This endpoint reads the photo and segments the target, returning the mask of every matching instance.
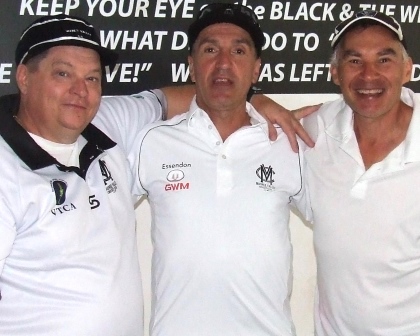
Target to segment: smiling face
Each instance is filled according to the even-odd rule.
[[[49,49],[45,55],[34,64],[19,65],[16,76],[21,95],[21,104],[18,114],[20,121],[28,131],[51,141],[59,143],[73,143],[95,115],[98,109],[101,97],[101,68],[99,55],[93,49],[73,46],[59,46]]]
[[[375,25],[364,28],[356,28],[346,33],[338,47],[336,64],[331,64],[331,72],[334,83],[339,85],[345,101],[351,107],[355,114],[355,118],[377,118],[390,113],[397,113],[400,102],[401,87],[411,79],[412,62],[409,57],[404,57],[403,46],[389,29],[379,25]]]
[[[210,114],[214,112],[223,111],[231,111],[238,109],[245,111],[246,96],[250,86],[258,80],[260,65],[261,61],[256,55],[256,51],[251,37],[245,30],[235,25],[227,23],[220,23],[211,25],[202,30],[194,44],[192,52],[188,59],[190,68],[190,74],[192,79],[196,84],[197,104],[204,110]]]

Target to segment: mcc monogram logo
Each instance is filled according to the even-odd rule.
[[[273,177],[274,174],[275,176],[275,172],[271,165],[267,167],[263,164],[262,164],[256,169],[256,174],[259,180],[256,183],[257,186],[267,191],[272,191],[276,188],[272,185],[275,181]]]
[[[267,182],[271,185],[272,185],[274,181],[273,176],[275,173],[272,167],[271,166],[265,167],[263,163],[256,171],[256,173],[261,183],[266,182]]]

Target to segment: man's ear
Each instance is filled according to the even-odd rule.
[[[20,92],[23,94],[27,93],[28,79],[29,70],[27,66],[23,64],[19,64],[16,71],[16,82]]]
[[[405,70],[403,81],[403,85],[407,83],[411,80],[413,64],[412,59],[413,58],[409,57],[408,58],[404,63],[405,67],[404,72]]]
[[[332,65],[332,63],[330,67],[330,72],[333,83],[337,85],[338,86],[340,86],[340,80],[338,72],[338,69],[336,65]]]
[[[195,83],[195,76],[193,63],[193,59],[191,55],[189,55],[188,58],[189,70],[191,81]]]
[[[260,72],[261,64],[261,58],[257,58],[254,65],[254,70],[252,78],[252,83],[255,84],[258,82]]]

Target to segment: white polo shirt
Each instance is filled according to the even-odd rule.
[[[318,289],[315,312],[316,335],[399,336],[420,335],[420,118],[420,101],[411,90],[403,89],[402,100],[415,108],[405,141],[396,148],[382,161],[365,170],[353,129],[353,115],[351,109],[341,99],[323,105],[316,118],[309,127],[313,130],[317,128],[318,136],[315,147],[305,153],[308,166],[308,181],[314,218],[314,240],[318,269]]]
[[[16,98],[0,98],[0,156],[1,160],[0,193],[0,336],[142,336],[143,332],[141,279],[138,261],[135,228],[135,216],[131,191],[132,178],[126,158],[138,131],[147,124],[161,118],[160,102],[150,93],[144,93],[140,98],[121,97],[104,99],[93,123],[105,132],[90,123],[80,137],[84,145],[79,157],[80,167],[68,167],[61,164],[40,147],[14,119],[12,114],[16,112]]]
[[[278,141],[269,142],[266,122],[250,105],[246,105],[253,124],[237,131],[223,142],[213,123],[205,112],[193,102],[188,113],[150,127],[140,135],[141,142],[139,156],[130,158],[135,162],[139,176],[136,193],[148,195],[152,212],[152,236],[154,247],[152,271],[152,289],[153,295],[151,336],[231,336],[294,335],[294,329],[291,318],[289,302],[291,271],[291,247],[288,224],[289,218],[289,202],[295,202],[302,211],[306,210],[305,195],[302,185],[302,164],[300,155],[293,152],[284,133],[280,129]]]

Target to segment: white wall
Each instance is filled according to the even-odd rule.
[[[316,278],[316,270],[312,242],[312,230],[307,226],[295,215],[291,214],[290,226],[293,248],[293,253],[294,259],[293,264],[294,276],[293,289],[291,303],[293,316],[298,336],[313,336],[313,321],[312,317],[313,307],[313,296]],[[144,295],[145,303],[145,325],[146,331],[145,335],[148,335],[148,326],[150,315],[150,304],[151,300],[150,287],[150,278],[151,254],[152,248],[150,238],[150,209],[147,201],[143,201],[137,208],[138,230],[137,232],[141,267],[142,267]],[[269,95],[270,97],[289,109],[294,109],[306,105],[321,103],[330,100],[336,99],[339,95],[321,95],[307,94],[305,95]]]

